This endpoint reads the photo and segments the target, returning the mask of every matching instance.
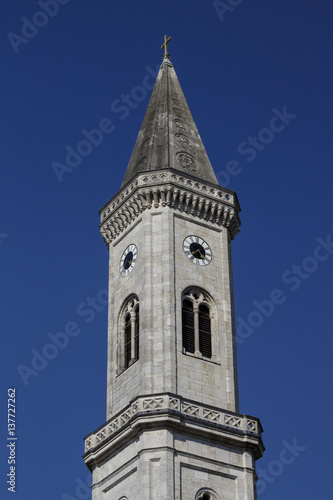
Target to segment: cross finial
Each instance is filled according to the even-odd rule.
[[[161,49],[165,48],[165,56],[169,55],[168,54],[167,49],[167,44],[170,42],[171,38],[166,35],[164,37],[164,43],[161,47]]]

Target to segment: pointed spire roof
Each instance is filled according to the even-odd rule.
[[[148,107],[133,150],[122,185],[127,184],[138,172],[155,171],[169,168],[184,174],[188,174],[203,181],[219,185],[192,116],[179,82],[169,55],[166,50],[163,56],[163,62],[160,68]]]

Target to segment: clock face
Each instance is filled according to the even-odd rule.
[[[121,276],[128,276],[128,275],[133,269],[136,261],[137,255],[137,249],[136,245],[132,244],[131,243],[125,250],[122,255],[120,263],[120,272]]]
[[[212,258],[212,253],[210,248],[208,244],[201,238],[197,236],[191,235],[184,240],[183,247],[185,255],[193,262],[198,265],[203,266],[207,265],[211,262]]]

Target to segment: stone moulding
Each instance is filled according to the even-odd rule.
[[[240,209],[235,193],[213,185],[206,184],[186,176],[167,170],[160,170],[159,172],[139,174],[101,209],[100,214],[101,219],[100,226],[101,235],[107,245],[118,237],[131,223],[137,219],[144,210],[166,206],[172,209],[203,220],[207,223],[214,225],[227,227],[232,240],[239,231],[240,221],[238,214]]]
[[[120,412],[98,429],[85,437],[85,457],[103,447],[114,437],[119,434],[134,426],[135,421],[143,418],[146,424],[149,419],[156,422],[156,419],[171,416],[182,422],[203,425],[207,429],[211,427],[216,431],[226,432],[233,434],[237,434],[241,441],[252,436],[253,440],[258,443],[259,454],[263,452],[263,447],[261,439],[262,429],[259,419],[245,415],[242,415],[216,408],[208,407],[205,405],[184,399],[176,395],[167,393],[150,396],[140,396],[136,398]]]

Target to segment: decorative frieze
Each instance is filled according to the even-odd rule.
[[[182,405],[182,413],[193,416],[199,416],[199,407],[195,405],[186,403],[187,402],[183,402]]]
[[[180,119],[176,119],[175,121],[174,119],[174,124],[176,128],[179,132],[185,132],[187,130],[186,127],[185,123],[181,120]]]
[[[109,421],[101,428],[87,436],[85,439],[85,450],[86,452],[102,443],[118,431],[125,429],[127,426],[131,426],[134,419],[141,416],[153,418],[162,414],[166,414],[170,413],[179,417],[194,419],[199,422],[204,422],[216,425],[222,429],[233,429],[246,434],[254,435],[260,438],[262,430],[258,419],[244,415],[231,414],[217,408],[211,408],[185,400],[174,395],[166,394],[152,397],[138,397],[119,414]]]
[[[180,152],[176,155],[177,160],[181,167],[189,172],[195,172],[197,169],[197,164],[192,156],[186,153]]]
[[[146,410],[154,410],[163,408],[163,404],[164,402],[163,398],[152,398],[148,399],[144,399],[143,402],[143,409]]]
[[[203,409],[203,414],[204,418],[213,422],[220,422],[220,413],[212,410],[207,409]]]
[[[176,142],[183,148],[186,149],[191,149],[192,147],[192,146],[188,137],[183,134],[179,133],[175,135]]]
[[[182,116],[183,113],[181,108],[175,106],[174,108],[173,106],[173,111],[175,115],[180,116]]]
[[[206,223],[228,227],[232,240],[239,231],[240,222],[238,215],[239,208],[234,194],[189,178],[184,175],[180,175],[167,170],[150,174],[144,173],[140,175],[107,204],[100,212],[101,218],[100,231],[107,245],[116,239],[131,223],[137,219],[144,210],[166,206],[196,218],[203,219]],[[138,165],[138,169],[148,160],[144,157]],[[188,154],[180,153],[185,157],[192,159]]]
[[[241,426],[241,418],[236,416],[224,415],[224,423],[227,425],[229,425],[236,428],[240,428]]]

